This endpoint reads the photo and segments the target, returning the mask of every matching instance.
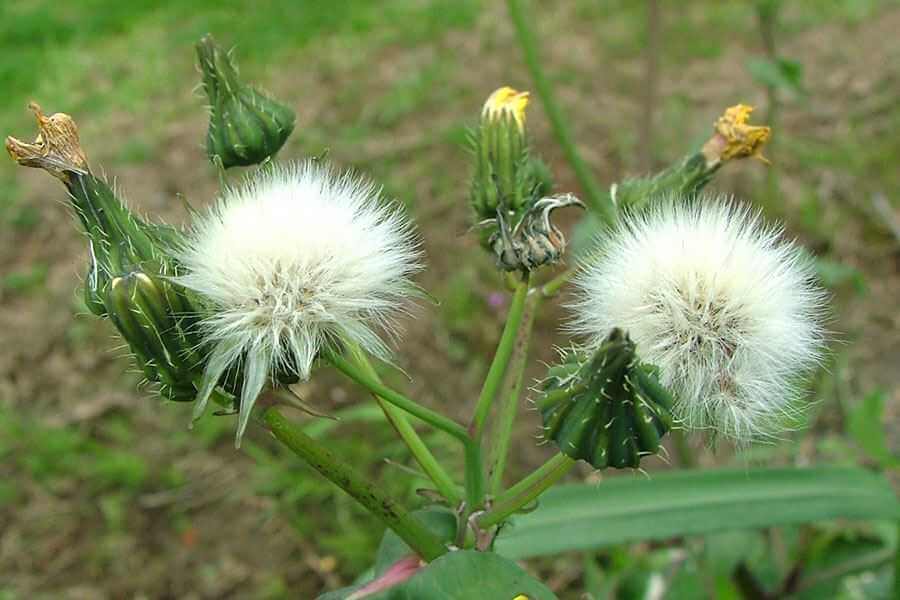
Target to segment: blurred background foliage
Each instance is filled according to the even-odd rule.
[[[298,110],[297,128],[282,157],[321,155],[372,174],[413,213],[423,232],[429,267],[420,282],[440,302],[419,307],[398,350],[398,362],[413,379],[394,381],[417,399],[460,416],[470,410],[502,325],[504,288],[468,230],[465,127],[474,123],[486,95],[501,84],[531,88],[502,3],[471,0],[195,1],[191,2],[8,0],[0,4],[0,133],[28,138],[34,130],[27,101],[75,116],[92,166],[109,174],[135,208],[177,224],[187,219],[180,196],[199,207],[213,199],[218,183],[201,147],[206,125],[192,45],[204,32],[235,48],[243,74]],[[900,414],[900,215],[900,3],[886,0],[667,1],[557,0],[530,4],[546,67],[595,176],[605,184],[667,164],[703,142],[721,109],[741,101],[758,106],[755,121],[775,125],[770,168],[748,161],[729,166],[713,185],[760,205],[816,254],[821,278],[835,295],[832,356],[813,384],[808,422],[781,442],[738,451],[692,439],[668,460],[648,460],[650,472],[674,466],[856,464],[887,470],[895,483]],[[239,453],[231,447],[232,417],[208,418],[188,433],[189,406],[163,405],[135,388],[138,379],[109,327],[88,316],[75,293],[87,252],[55,181],[36,172],[17,171],[9,161],[0,166],[0,598],[304,598],[346,582],[368,566],[381,529],[348,499],[255,430]],[[745,575],[771,592],[787,581],[799,560],[829,577],[799,579],[797,597],[888,598],[895,528],[867,523],[825,523],[611,548],[527,563],[563,598],[738,598],[749,593]],[[342,416],[340,422],[311,420],[307,427],[409,501],[422,483],[371,401],[327,372],[319,375],[301,391],[318,408]],[[536,101],[528,113],[537,148],[554,168],[562,190],[578,189]],[[551,453],[533,444],[538,415],[524,413],[510,469],[519,474]],[[551,360],[563,310],[551,307],[540,316],[533,345],[536,359]],[[584,468],[571,477],[597,481],[600,477]],[[436,435],[429,438],[442,455],[448,440]]]

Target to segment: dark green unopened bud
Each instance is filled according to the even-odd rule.
[[[240,81],[236,67],[230,56],[207,35],[200,40],[196,46],[202,77],[202,83],[209,100],[210,120],[207,135],[207,154],[212,162],[220,161],[224,168],[257,164],[276,154],[292,132],[295,124],[295,114],[293,110]]]
[[[672,397],[660,384],[654,368],[639,362],[633,342],[621,330],[615,329],[592,355],[582,351],[573,350],[566,353],[561,364],[551,368],[543,385],[543,393],[538,402],[544,423],[544,435],[555,442],[563,453],[572,458],[585,460],[596,468],[638,468],[642,456],[658,453],[660,441],[672,426]]]

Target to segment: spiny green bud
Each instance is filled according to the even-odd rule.
[[[544,424],[544,435],[555,442],[563,453],[572,458],[585,460],[598,469],[609,467],[619,468],[638,467],[642,456],[659,452],[661,438],[672,427],[672,397],[659,383],[654,367],[639,362],[633,341],[619,329],[614,329],[593,354],[574,349],[565,353],[561,364],[551,368],[542,386],[542,395],[538,401]]]
[[[739,104],[727,109],[714,123],[714,133],[699,151],[684,157],[680,162],[650,177],[627,179],[612,186],[610,192],[611,201],[617,206],[625,208],[639,208],[655,197],[683,197],[696,195],[713,177],[720,167],[728,161],[751,157],[766,163],[770,162],[760,153],[772,134],[769,127],[747,125],[748,120],[753,108],[747,105]]]
[[[183,302],[171,284],[141,271],[135,271],[113,278],[105,294],[104,305],[109,318],[129,345],[139,366],[149,381],[159,383],[161,395],[171,400],[184,401],[193,401],[197,392],[192,382],[202,373],[202,363],[189,333],[182,322],[179,310],[184,308]]]
[[[220,161],[224,168],[257,164],[276,154],[292,132],[295,124],[295,114],[293,110],[240,81],[236,67],[229,54],[216,44],[210,35],[206,35],[197,43],[196,48],[202,75],[202,85],[209,99],[210,117],[206,146],[209,159],[215,163]]]

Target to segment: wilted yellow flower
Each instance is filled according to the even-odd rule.
[[[88,168],[87,160],[79,142],[77,127],[69,115],[60,112],[46,117],[37,103],[31,102],[29,107],[35,115],[39,129],[39,134],[33,143],[27,143],[10,136],[6,138],[6,150],[15,161],[24,166],[41,168],[66,182],[67,178],[66,171],[86,172]]]
[[[483,118],[492,119],[499,119],[506,115],[510,115],[514,119],[520,130],[524,130],[525,122],[525,109],[528,103],[530,94],[526,91],[522,92],[516,90],[508,86],[504,86],[496,90],[490,95],[485,103],[482,114]]]
[[[715,134],[703,147],[703,152],[709,163],[721,162],[748,157],[755,157],[768,165],[769,161],[761,154],[762,148],[771,136],[771,129],[767,126],[754,126],[746,124],[753,109],[750,105],[738,104],[727,109],[716,121],[714,125]]]

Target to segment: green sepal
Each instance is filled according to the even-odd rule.
[[[711,181],[722,163],[708,164],[707,159],[700,151],[686,156],[677,163],[651,176],[626,179],[610,187],[610,198],[614,205],[624,209],[638,210],[655,198],[676,197],[681,198],[695,196]]]
[[[497,119],[483,118],[479,127],[469,132],[467,140],[475,164],[470,190],[470,203],[477,222],[496,219],[498,210],[503,211],[505,216],[515,223],[539,199],[549,194],[553,183],[549,168],[537,157],[531,153],[525,131],[518,126],[512,116],[506,115]],[[488,232],[484,238],[485,241],[492,232]]]
[[[615,328],[593,354],[577,349],[566,351],[560,364],[550,368],[538,402],[544,425],[544,438],[555,441],[561,452],[572,458],[584,460],[596,468],[637,468],[643,455],[655,454],[659,451],[661,439],[672,426],[672,397],[659,382],[655,367],[639,362],[634,344],[624,332]]]
[[[202,74],[202,85],[209,99],[210,119],[206,141],[207,156],[214,163],[221,162],[222,167],[246,166],[261,163],[278,152],[294,129],[296,116],[292,109],[278,102],[256,89],[241,82],[235,65],[229,54],[216,44],[210,35],[206,35],[196,45],[199,64]]]

